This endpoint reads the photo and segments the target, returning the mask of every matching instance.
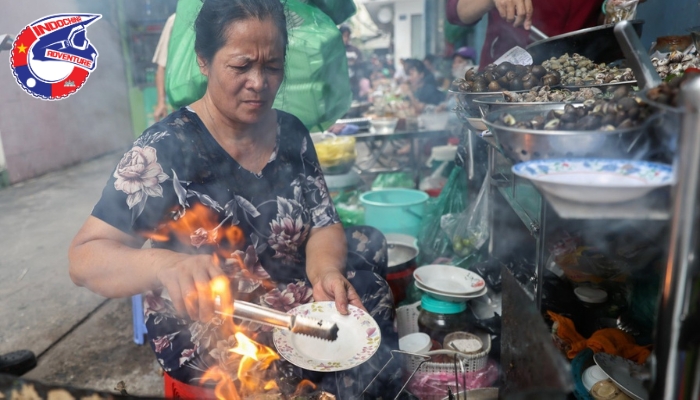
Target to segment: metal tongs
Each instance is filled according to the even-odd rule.
[[[234,300],[232,314],[217,310],[217,314],[241,319],[250,321],[269,326],[288,330],[292,332],[326,340],[333,341],[337,340],[338,327],[336,323],[303,316],[291,315],[247,302]]]

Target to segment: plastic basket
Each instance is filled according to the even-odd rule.
[[[465,372],[472,372],[477,371],[485,367],[488,360],[488,354],[491,348],[491,339],[488,333],[482,334],[475,334],[481,339],[483,347],[481,352],[472,354],[468,354],[450,350],[438,350],[427,352],[428,356],[446,355],[450,358],[450,362],[436,362],[430,361],[423,363],[419,370],[421,372],[431,373],[446,372],[455,373],[453,358],[455,355],[461,362]],[[408,334],[418,332],[418,322],[420,301],[409,305],[403,306],[397,308],[397,330],[400,338]],[[416,369],[423,359],[418,357],[404,356],[403,364],[404,370],[410,373]],[[450,335],[459,335],[460,331]],[[459,363],[457,367],[460,373],[461,371]],[[445,339],[450,338],[449,334]]]

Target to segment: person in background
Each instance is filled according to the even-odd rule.
[[[434,78],[438,87],[443,89],[447,87],[446,83],[447,79],[445,78],[440,70],[440,66],[441,58],[433,54],[427,54],[423,60],[423,63],[428,71],[433,74]]]
[[[546,0],[448,0],[446,8],[447,19],[453,25],[471,25],[477,23],[484,15],[488,15],[488,24],[486,36],[480,59],[481,68],[493,62],[507,51],[516,46],[524,48],[533,41],[529,38],[529,29],[534,25],[550,37],[597,25],[603,0],[560,0],[556,1]]]
[[[339,29],[341,33],[342,37],[346,50],[346,54],[348,57],[348,62],[350,63],[352,57],[352,62],[353,64],[362,62],[363,60],[362,53],[358,48],[351,44],[350,40],[351,40],[352,31],[349,26],[345,25],[341,25]]]
[[[405,63],[408,82],[401,86],[401,91],[409,100],[413,109],[415,110],[416,114],[420,114],[425,109],[426,105],[439,105],[445,98],[445,93],[439,90],[432,74],[419,59],[408,59]]]
[[[400,59],[399,63],[395,66],[394,73],[392,74],[394,81],[396,85],[400,85],[406,82],[407,78],[406,63],[407,59]]]
[[[165,71],[167,63],[168,53],[168,46],[175,18],[175,14],[171,14],[165,23],[152,60],[153,63],[157,64],[157,68],[155,77],[155,81],[157,93],[157,102],[154,108],[154,119],[156,122],[168,115],[168,107],[165,86]]]
[[[370,79],[370,68],[364,61],[359,63],[355,63],[351,69],[350,80],[351,89],[353,96],[353,100],[361,102],[369,100],[367,99],[372,90]]]
[[[475,66],[476,52],[473,48],[464,46],[460,48],[454,53],[452,63],[452,79],[463,78],[467,71]]]

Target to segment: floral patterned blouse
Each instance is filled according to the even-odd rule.
[[[191,254],[217,254],[222,262],[222,268],[237,286],[232,289],[237,298],[285,311],[312,300],[312,291],[305,274],[305,245],[311,229],[339,223],[339,218],[333,205],[308,131],[296,117],[278,110],[278,129],[276,146],[267,164],[259,175],[244,169],[218,144],[192,108],[181,108],[145,131],[120,161],[91,214],[128,234],[149,237],[153,246]],[[191,382],[216,361],[228,365],[224,349],[231,348],[233,337],[222,337],[217,328],[223,323],[218,317],[207,323],[194,322],[177,316],[170,300],[159,293],[146,293],[144,310],[151,343],[163,368],[182,381]],[[184,366],[191,370],[186,374],[174,374]]]

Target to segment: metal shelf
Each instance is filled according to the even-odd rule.
[[[540,225],[539,216],[541,204],[541,199],[539,194],[533,186],[525,182],[520,183],[516,183],[508,187],[497,186],[498,190],[503,197],[533,236],[537,236],[540,230]]]

